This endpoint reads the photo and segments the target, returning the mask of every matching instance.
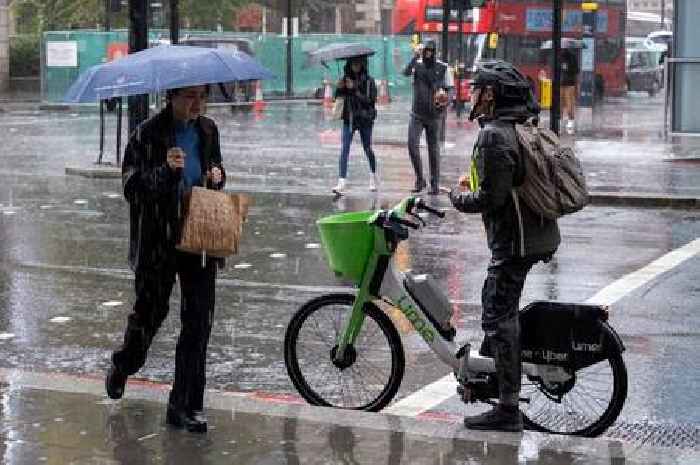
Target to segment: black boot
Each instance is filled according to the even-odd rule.
[[[168,424],[177,428],[185,428],[188,432],[199,433],[207,433],[207,421],[202,412],[196,411],[188,411],[168,406],[166,420]]]
[[[418,178],[415,183],[414,188],[410,191],[413,193],[417,193],[422,191],[427,185],[427,184],[424,179]]]
[[[107,373],[105,380],[105,388],[108,396],[112,399],[116,400],[122,398],[128,376],[120,371],[113,363]]]
[[[478,430],[517,432],[523,432],[523,425],[522,414],[517,406],[505,406],[501,404],[497,404],[494,408],[482,414],[470,417],[465,417],[464,422],[465,426],[470,429]]]

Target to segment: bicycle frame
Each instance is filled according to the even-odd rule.
[[[482,356],[476,351],[468,351],[461,357],[457,357],[456,343],[443,338],[419,305],[406,290],[404,284],[405,274],[397,270],[392,258],[395,250],[387,243],[384,230],[377,226],[374,237],[374,251],[370,258],[357,294],[349,320],[338,336],[338,347],[335,358],[342,361],[347,347],[355,343],[364,322],[364,307],[367,303],[379,300],[399,309],[438,358],[453,370],[462,383],[480,373],[495,373],[495,363],[493,358]],[[537,365],[523,362],[522,371],[529,376],[542,376],[551,381],[565,381],[571,376],[557,366]],[[407,204],[414,198],[408,197],[391,211],[403,217],[405,215]]]

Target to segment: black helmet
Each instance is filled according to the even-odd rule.
[[[520,100],[524,103],[531,98],[531,85],[527,78],[521,73],[510,63],[500,60],[491,60],[478,63],[475,66],[475,70],[471,84],[477,88],[492,86],[497,100]]]

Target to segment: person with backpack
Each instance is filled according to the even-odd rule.
[[[480,351],[482,355],[494,357],[500,399],[494,408],[480,415],[464,418],[466,428],[482,430],[523,431],[523,421],[519,406],[521,382],[521,365],[519,313],[519,302],[527,275],[533,265],[540,261],[549,262],[560,244],[560,235],[556,219],[550,219],[534,211],[520,199],[516,189],[527,177],[525,154],[520,145],[515,126],[537,117],[540,109],[534,99],[528,80],[512,64],[502,61],[489,61],[478,64],[472,83],[470,120],[476,119],[481,129],[473,150],[469,175],[460,178],[460,185],[449,192],[450,200],[456,209],[465,213],[481,213],[491,257],[482,291],[482,325],[485,335]]]
[[[370,174],[369,183],[369,190],[373,192],[377,190],[376,158],[372,148],[372,134],[374,121],[377,113],[376,109],[377,89],[374,80],[369,74],[367,68],[367,56],[349,58],[344,68],[344,75],[338,82],[335,98],[344,98],[342,117],[343,124],[341,136],[341,152],[339,162],[339,175],[338,184],[331,190],[337,195],[341,195],[345,192],[350,148],[355,131],[359,132],[364,151],[369,163]]]

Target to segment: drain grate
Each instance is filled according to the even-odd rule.
[[[700,426],[692,424],[682,424],[662,423],[646,421],[631,423],[617,423],[605,432],[605,437],[621,439],[644,445],[660,447],[666,447],[686,449],[700,449]]]

